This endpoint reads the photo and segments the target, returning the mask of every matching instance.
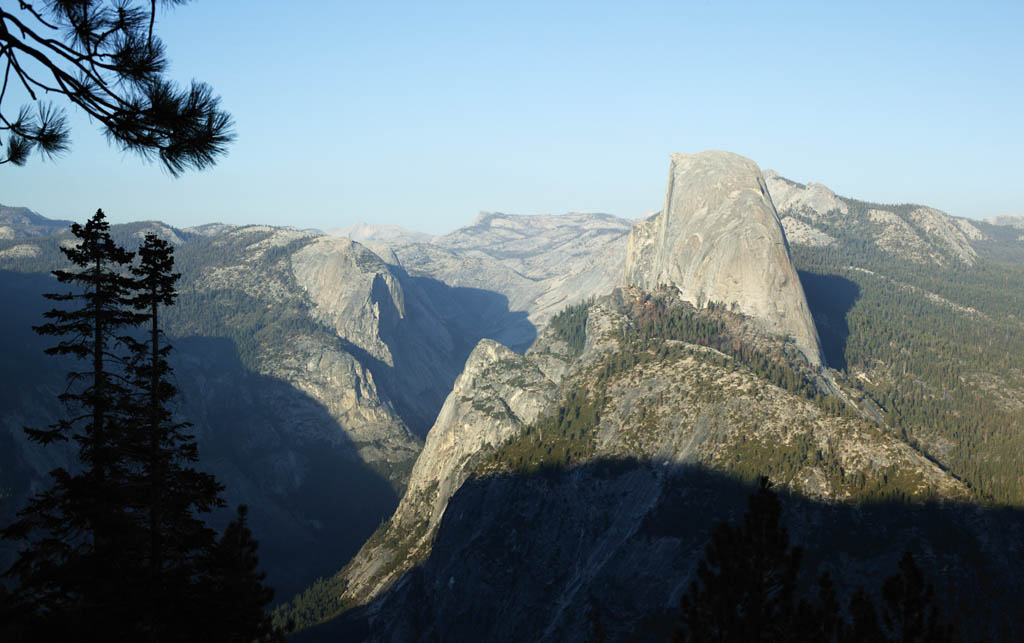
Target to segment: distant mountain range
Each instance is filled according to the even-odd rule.
[[[822,184],[793,182],[732,154],[675,155],[665,210],[638,223],[602,213],[531,216],[483,213],[468,227],[437,237],[366,223],[326,234],[287,228],[214,224],[181,230],[151,221],[115,226],[116,237],[130,246],[151,230],[175,243],[182,296],[168,316],[183,417],[195,423],[204,464],[227,485],[229,501],[249,503],[264,562],[282,599],[324,577],[280,612],[306,627],[330,619],[302,636],[328,640],[355,632],[381,640],[584,640],[589,609],[600,606],[617,638],[629,631],[665,634],[713,521],[736,516],[751,477],[766,472],[791,494],[786,507],[795,537],[807,544],[811,565],[842,574],[842,593],[893,566],[902,546],[922,547],[943,591],[965,606],[1019,594],[1022,521],[1016,512],[979,508],[1024,502],[1024,243],[1009,225],[954,218],[926,206],[873,204],[835,195]],[[23,209],[0,207],[0,285],[8,302],[0,441],[0,522],[5,521],[65,456],[27,444],[20,428],[49,424],[61,413],[54,397],[67,366],[45,357],[30,327],[39,321],[68,227]],[[981,614],[972,617],[977,628],[1018,627]]]
[[[54,220],[48,219],[24,207],[11,207],[0,205],[0,238],[5,240],[43,236],[54,234],[66,229],[71,225],[71,221]]]
[[[1014,214],[1005,214],[985,219],[985,221],[994,225],[1007,226],[1022,229],[1024,229],[1024,215]]]

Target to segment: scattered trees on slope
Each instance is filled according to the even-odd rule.
[[[589,310],[595,300],[592,299],[568,306],[552,318],[549,324],[557,336],[566,342],[573,356],[578,356],[583,350],[586,339],[586,329]]]

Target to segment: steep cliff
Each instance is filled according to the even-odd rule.
[[[792,338],[811,364],[820,364],[821,358],[818,337],[797,273],[791,262],[785,235],[759,169],[753,161],[734,154],[715,151],[691,155],[673,153],[664,208],[659,215],[634,227],[630,237],[624,273],[625,284],[651,290],[664,285],[677,287],[683,298],[700,308],[712,301],[758,320],[769,333]]]
[[[625,256],[625,245],[632,221],[605,214],[571,213],[560,215],[519,215],[485,212],[479,214],[472,224],[432,239],[429,243],[392,243],[386,247],[377,243],[373,249],[383,256],[393,254],[396,262],[411,274],[436,279],[452,287],[478,289],[505,296],[508,310],[522,311],[532,327],[538,328],[565,306],[589,297],[607,294],[619,281]],[[536,337],[520,324],[504,327],[494,338],[518,350],[525,350]]]
[[[175,349],[170,358],[182,396],[173,405],[181,420],[193,423],[203,464],[225,485],[227,502],[252,506],[251,521],[261,542],[261,561],[281,593],[300,588],[312,578],[344,563],[398,503],[395,488],[403,486],[422,443],[408,428],[370,370],[348,350],[344,341],[313,317],[312,299],[296,282],[290,259],[314,238],[305,232],[264,226],[228,227],[201,236],[150,222],[114,226],[114,235],[128,247],[138,242],[138,234],[151,229],[176,240],[176,268],[182,272],[178,303],[163,312],[162,321]],[[63,410],[54,396],[65,388],[64,373],[81,365],[44,356],[41,348],[49,343],[30,331],[52,304],[39,295],[56,287],[45,271],[67,265],[57,250],[67,233],[56,236],[8,241],[36,249],[29,257],[4,259],[3,297],[20,315],[8,317],[7,335],[14,342],[0,353],[0,361],[19,361],[18,377],[7,380],[0,434],[5,455],[0,467],[0,493],[0,522],[4,522],[32,491],[45,488],[49,469],[68,465],[68,455],[27,442],[22,426],[43,426],[61,417]],[[7,562],[7,542],[0,544],[0,563]],[[334,495],[330,503],[322,501],[326,488]]]
[[[413,469],[407,490],[392,519],[377,532],[342,572],[344,590],[339,599],[344,604],[362,604],[379,594],[412,566],[426,557],[450,498],[479,464],[480,459],[534,420],[556,395],[558,386],[526,358],[491,340],[482,340],[472,352],[428,435],[426,443]]]
[[[405,314],[405,296],[402,288],[382,260],[369,250],[345,238],[320,237],[293,254],[291,262],[292,268],[298,282],[314,301],[317,315],[325,324],[336,329],[337,333],[389,367],[394,365],[393,356],[382,336],[394,331]]]

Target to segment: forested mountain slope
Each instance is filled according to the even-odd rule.
[[[934,210],[913,205],[888,206],[837,197],[821,198],[824,186],[798,184],[769,176],[769,190],[786,194],[779,209],[784,227],[801,231],[788,237],[818,327],[828,363],[877,403],[891,425],[912,444],[944,466],[987,499],[1018,505],[1024,502],[1024,389],[1024,245],[1011,228],[954,218]]]
[[[630,288],[558,315],[524,358],[482,344],[473,354],[428,439],[407,494],[396,513],[339,575],[320,583],[278,615],[307,624],[350,610],[335,623],[309,633],[312,641],[358,630],[373,640],[584,640],[589,610],[599,607],[616,641],[627,633],[666,636],[713,521],[737,516],[745,484],[764,472],[791,490],[788,518],[796,537],[806,548],[812,577],[824,569],[841,579],[843,596],[893,565],[903,546],[925,554],[929,570],[944,569],[939,593],[959,609],[977,610],[976,627],[1000,629],[1006,619],[985,612],[1020,584],[1016,560],[1022,524],[1020,514],[974,510],[972,492],[870,415],[871,403],[850,387],[840,385],[843,398],[823,395],[813,370],[784,341],[765,335],[755,324],[721,308],[697,310],[667,289],[650,294]]]
[[[252,523],[262,543],[263,561],[274,583],[284,590],[300,585],[332,560],[342,563],[378,521],[392,510],[403,475],[385,476],[408,468],[420,445],[396,413],[376,396],[371,375],[345,350],[342,340],[312,320],[288,267],[288,251],[305,242],[301,235],[269,229],[243,229],[222,237],[195,236],[157,224],[134,224],[114,230],[122,242],[130,246],[142,232],[153,229],[177,242],[177,267],[184,273],[179,304],[167,310],[166,326],[176,348],[171,361],[182,396],[175,406],[180,418],[194,422],[204,465],[226,485],[228,502],[250,504]],[[63,413],[54,396],[64,388],[63,375],[74,365],[43,356],[44,342],[31,332],[48,306],[40,293],[56,291],[58,284],[45,272],[62,264],[56,247],[63,235],[6,242],[35,248],[31,255],[5,259],[2,287],[10,308],[21,312],[11,324],[3,356],[18,365],[5,370],[3,438],[9,447],[5,449],[3,518],[6,522],[28,494],[43,485],[47,471],[61,463],[25,439],[22,426],[46,426]],[[341,494],[332,502],[323,502],[324,489],[360,489],[360,494]],[[373,445],[359,430],[369,426],[378,431]],[[356,387],[365,392],[358,400],[351,399]]]

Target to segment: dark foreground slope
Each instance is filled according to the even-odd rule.
[[[679,598],[686,590],[715,522],[741,519],[752,484],[700,467],[671,467],[632,460],[598,460],[577,466],[548,468],[542,471],[473,478],[453,496],[429,557],[380,600],[296,640],[487,641],[585,641],[590,611],[598,609],[612,641],[668,640],[678,617]],[[1020,640],[1023,581],[1021,565],[1024,513],[1018,510],[985,510],[965,503],[831,503],[790,494],[783,497],[784,515],[793,541],[805,549],[800,585],[808,595],[819,574],[827,570],[836,582],[842,605],[858,586],[877,593],[882,579],[894,573],[902,551],[912,551],[935,587],[946,618],[956,621],[967,640]]]

